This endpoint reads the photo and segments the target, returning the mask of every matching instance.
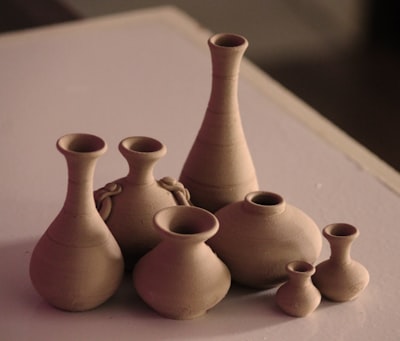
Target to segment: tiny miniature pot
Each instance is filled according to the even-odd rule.
[[[314,311],[319,306],[321,299],[321,295],[317,288],[313,284],[310,277],[315,273],[315,269],[313,265],[309,263],[301,261],[295,261],[287,264],[286,269],[289,277],[288,281],[279,288],[276,294],[276,300],[277,304],[283,311],[289,315],[297,317],[303,317],[308,315]]]
[[[331,300],[341,302],[352,300],[358,297],[361,292],[365,289],[369,282],[369,274],[366,268],[361,264],[351,258],[350,253],[352,244],[360,233],[358,229],[350,224],[342,223],[336,223],[326,226],[323,230],[323,234],[330,244],[331,251],[331,255],[329,259],[319,264],[316,268],[316,272],[312,278],[315,285],[320,291],[323,296]]]
[[[173,319],[192,319],[203,315],[225,297],[230,287],[231,279],[229,271],[225,265],[204,242],[218,231],[218,222],[214,215],[203,209],[191,206],[173,206],[161,210],[155,215],[154,220],[155,227],[164,239],[152,250],[140,259],[133,270],[133,282],[139,296],[152,308],[161,315]]]

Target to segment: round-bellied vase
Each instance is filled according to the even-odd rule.
[[[312,264],[302,261],[294,261],[287,264],[286,268],[288,275],[288,281],[279,288],[276,294],[276,301],[278,306],[287,314],[296,317],[305,317],[314,311],[319,305],[321,301],[321,295],[317,288],[312,283],[311,277],[315,272],[315,268]]]
[[[143,136],[134,136],[123,139],[119,145],[119,149],[129,165],[129,171],[126,176],[110,183],[95,192],[97,206],[102,216],[121,248],[125,261],[126,268],[131,270],[138,259],[154,247],[161,239],[158,233],[154,230],[152,221],[155,213],[162,208],[179,204],[187,204],[188,194],[183,185],[172,178],[168,177],[156,180],[153,173],[155,165],[166,153],[166,146],[158,140]]]
[[[329,259],[317,265],[316,272],[312,278],[315,285],[320,291],[323,296],[331,300],[342,302],[352,300],[358,297],[361,292],[365,289],[369,282],[369,274],[366,268],[358,262],[352,259],[350,253],[352,244],[359,235],[359,230],[355,227],[349,224],[343,223],[336,223],[326,226],[323,230],[323,234],[330,244],[331,251],[331,255]]]
[[[155,227],[164,239],[152,250],[140,259],[133,270],[133,282],[138,294],[150,307],[163,316],[174,319],[192,319],[203,315],[224,298],[230,287],[231,279],[229,271],[225,265],[204,242],[218,231],[218,220],[209,211],[193,206],[175,206],[163,209],[156,214],[154,218]]]
[[[81,311],[95,308],[113,295],[118,288],[122,279],[124,268],[123,258],[119,246],[96,209],[93,193],[93,176],[97,159],[106,152],[106,143],[97,136],[86,134],[70,134],[60,138],[57,142],[57,148],[64,156],[67,162],[68,170],[68,182],[66,198],[62,209],[35,246],[30,261],[30,275],[33,286],[44,299],[57,308],[70,311]]]
[[[319,256],[322,246],[321,233],[313,220],[301,210],[289,204],[278,194],[264,191],[257,191],[247,194],[243,200],[226,206],[214,213],[220,222],[220,228],[218,232],[208,243],[229,268],[231,272],[233,280],[243,285],[259,289],[271,288],[285,281],[287,277],[286,264],[294,260],[299,260],[314,263]]]

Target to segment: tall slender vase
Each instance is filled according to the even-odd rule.
[[[323,230],[323,234],[330,244],[331,251],[331,255],[329,259],[319,264],[316,268],[316,272],[313,277],[313,281],[315,285],[320,291],[322,295],[331,300],[340,302],[352,300],[358,297],[368,284],[369,280],[369,274],[366,268],[361,264],[351,258],[350,253],[352,244],[359,235],[359,230],[355,227],[351,225],[343,223],[337,223],[326,226]]]
[[[303,317],[308,315],[314,311],[319,306],[321,299],[321,295],[317,288],[313,284],[310,277],[315,273],[315,269],[312,264],[302,261],[294,261],[287,264],[286,269],[288,276],[288,281],[279,288],[276,294],[276,301],[279,307],[286,313],[292,316],[299,317]]]
[[[193,204],[213,212],[230,203],[240,200],[248,193],[258,189],[258,184],[255,170],[245,137],[242,126],[238,102],[238,84],[240,65],[243,55],[249,43],[243,36],[222,33],[212,36],[208,41],[211,54],[212,66],[212,87],[207,110],[200,129],[184,165],[179,179],[190,191]]]
[[[117,243],[97,211],[93,196],[93,178],[96,161],[106,150],[106,143],[98,137],[87,134],[71,134],[61,137],[57,142],[57,148],[65,157],[68,168],[68,183],[66,199],[60,212],[37,243],[33,251],[30,263],[30,275],[33,286],[42,297],[57,308],[70,311],[81,311],[91,309],[101,304],[114,294],[122,279],[124,266],[121,252]]]
[[[201,316],[223,299],[229,290],[231,279],[229,271],[225,265],[204,242],[218,231],[218,220],[209,212],[201,208],[190,206],[176,206],[160,210],[154,217],[155,227],[163,237],[163,241],[136,263],[133,273],[134,285],[140,297],[151,307],[160,314],[166,317],[176,319],[191,319]]]
[[[95,192],[97,206],[102,216],[121,248],[127,269],[132,269],[137,260],[158,244],[161,238],[153,226],[153,215],[162,208],[179,204],[188,204],[188,194],[183,185],[170,177],[166,177],[158,181],[154,177],[154,166],[166,153],[166,146],[158,140],[143,136],[132,136],[122,140],[119,145],[119,149],[129,165],[129,173],[124,177],[108,184]]]

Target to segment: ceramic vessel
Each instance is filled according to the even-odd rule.
[[[35,246],[30,260],[30,275],[32,283],[39,294],[51,304],[58,308],[70,311],[81,311],[91,309],[106,301],[118,288],[123,275],[124,264],[120,248],[101,217],[97,211],[93,197],[93,176],[97,159],[106,151],[106,145],[104,141],[96,136],[85,134],[71,134],[61,137],[57,142],[57,148],[65,157],[68,167],[68,184],[66,198],[62,209]]]
[[[279,288],[276,294],[276,303],[283,311],[289,315],[297,317],[303,317],[308,315],[314,311],[319,305],[321,301],[321,295],[317,288],[312,284],[311,276],[315,273],[315,269],[313,265],[309,263],[301,261],[294,261],[287,264],[286,269],[288,276],[288,281]]]
[[[247,40],[242,36],[231,34],[218,34],[211,37],[208,41],[211,54],[212,66],[212,87],[208,106],[200,129],[184,165],[179,179],[190,191],[193,204],[214,212],[228,204],[242,199],[246,193],[259,189],[255,170],[242,127],[237,95],[240,63],[248,44]]]
[[[192,206],[176,206],[163,209],[156,214],[154,218],[155,227],[163,237],[163,241],[147,254],[141,258],[134,269],[133,276],[134,285],[140,297],[157,312],[166,317],[176,319],[191,319],[201,316],[223,299],[230,287],[231,279],[229,271],[225,265],[204,242],[218,231],[218,222],[214,215],[203,209]]]
[[[286,264],[294,260],[301,260],[311,263],[315,262],[320,253],[322,245],[321,233],[313,220],[301,210],[291,205],[287,204],[281,196],[275,193],[262,191],[248,193],[243,200],[226,206],[215,213],[220,222],[220,228],[218,232],[208,243],[229,268],[231,272],[233,280],[241,284],[251,287],[261,289],[274,287],[286,280],[287,276],[285,269]]]
[[[313,281],[315,285],[320,291],[323,296],[331,300],[341,302],[355,299],[365,288],[368,284],[369,280],[369,274],[366,268],[361,264],[351,258],[350,253],[352,243],[359,235],[359,230],[355,227],[351,225],[343,223],[337,223],[326,226],[323,230],[323,234],[330,244],[331,251],[331,255],[329,259],[319,264],[316,268],[316,272],[313,277]]]
[[[166,154],[166,146],[157,140],[149,137],[135,136],[122,140],[119,145],[119,149],[129,165],[129,172],[126,176],[108,184],[95,192],[96,203],[99,211],[121,248],[127,269],[131,269],[136,261],[156,245],[161,239],[158,233],[154,230],[152,220],[155,213],[162,208],[179,204],[188,204],[188,193],[181,184],[172,178],[166,177],[158,181],[155,178],[153,172],[156,162]]]

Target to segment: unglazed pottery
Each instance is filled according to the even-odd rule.
[[[96,136],[85,134],[71,134],[61,137],[57,142],[57,148],[65,157],[68,167],[68,185],[66,198],[62,209],[35,246],[30,260],[30,275],[33,286],[42,297],[55,307],[70,311],[81,311],[94,308],[102,303],[112,296],[119,286],[123,275],[124,264],[120,248],[101,217],[96,208],[93,196],[93,176],[97,159],[106,152],[106,145],[104,141]]]
[[[315,273],[315,269],[312,264],[302,261],[294,261],[287,264],[286,269],[288,276],[288,281],[279,288],[276,294],[276,303],[283,311],[289,315],[297,317],[303,317],[308,315],[314,311],[319,305],[321,301],[321,295],[317,288],[312,284],[311,276]]]
[[[369,280],[369,274],[366,268],[361,264],[351,258],[350,253],[352,243],[359,235],[359,230],[355,227],[351,225],[343,223],[337,223],[326,226],[323,230],[323,234],[330,244],[331,251],[331,255],[329,259],[319,264],[316,268],[316,272],[313,277],[313,281],[315,285],[320,291],[323,296],[331,300],[340,302],[352,300],[358,297],[368,284]]]
[[[244,200],[228,205],[219,210],[215,213],[220,222],[220,228],[218,232],[208,243],[229,268],[231,272],[233,280],[241,284],[258,289],[271,288],[285,281],[287,277],[285,268],[286,264],[294,260],[301,260],[311,263],[315,262],[320,253],[322,245],[321,233],[313,220],[301,210],[291,205],[287,204],[281,196],[275,193],[262,191],[254,191],[245,196]]]
[[[242,199],[246,193],[259,189],[255,170],[242,127],[237,95],[240,63],[248,44],[247,40],[242,36],[231,34],[218,34],[211,37],[208,41],[211,54],[212,66],[212,87],[208,106],[200,129],[184,165],[179,179],[191,193],[191,199],[194,205],[204,208],[213,212],[228,204]]]
[[[163,241],[136,263],[133,273],[133,282],[139,296],[158,313],[166,317],[176,319],[191,319],[201,316],[223,299],[230,287],[231,279],[229,271],[225,265],[204,242],[218,231],[218,222],[214,215],[203,209],[192,206],[174,206],[159,211],[154,218],[155,227],[163,237]]]
[[[152,220],[155,213],[162,208],[179,204],[188,204],[188,193],[180,183],[169,177],[164,178],[158,181],[154,178],[153,170],[156,162],[166,154],[166,146],[157,140],[149,137],[135,136],[122,140],[119,145],[119,150],[128,162],[129,170],[127,176],[110,183],[95,192],[95,197],[99,211],[121,248],[125,261],[126,268],[131,269],[136,261],[156,245],[161,239],[158,233],[154,230]]]

